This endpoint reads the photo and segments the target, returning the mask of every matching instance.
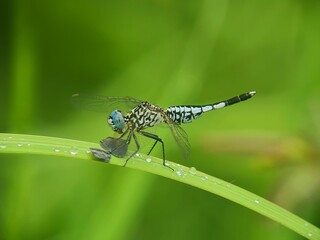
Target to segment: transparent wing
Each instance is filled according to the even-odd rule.
[[[168,125],[174,137],[174,138],[183,154],[184,158],[188,160],[189,159],[190,145],[189,141],[188,140],[188,136],[186,132],[177,124],[173,122],[169,123],[168,124]]]
[[[100,112],[109,112],[109,111],[117,109],[126,112],[130,110],[136,106],[141,103],[141,101],[130,97],[113,97],[99,96],[83,94],[74,94],[71,98],[71,103],[76,107],[87,110],[91,111]]]
[[[107,151],[115,156],[120,158],[124,157],[127,153],[128,149],[128,145],[126,141],[126,140],[118,138],[109,137],[100,141],[100,146]]]

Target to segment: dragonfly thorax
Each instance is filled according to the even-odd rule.
[[[141,130],[151,127],[152,127],[164,121],[164,113],[163,109],[155,105],[151,104],[147,102],[143,102],[129,112],[125,117],[125,122],[127,122],[128,126],[130,129]]]
[[[120,134],[124,133],[126,131],[127,127],[126,123],[124,119],[124,117],[121,111],[117,110],[115,110],[111,112],[111,114],[108,119],[108,123],[112,129],[114,131]]]

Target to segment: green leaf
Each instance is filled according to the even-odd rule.
[[[269,218],[277,222],[303,236],[309,239],[320,240],[320,229],[286,210],[261,197],[232,184],[199,171],[193,168],[189,168],[172,162],[166,161],[175,171],[168,169],[162,165],[162,159],[144,155],[136,154],[136,156],[129,161],[126,167],[140,170],[151,173],[178,181],[212,193],[230,200],[244,206]],[[90,147],[98,148],[99,144],[67,139],[42,136],[11,134],[0,133],[0,153],[29,154],[51,155],[76,158],[87,160],[95,160],[89,149]],[[125,159],[120,159],[113,156],[108,164],[113,165],[123,166]]]

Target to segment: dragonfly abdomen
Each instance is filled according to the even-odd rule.
[[[223,101],[222,102],[213,104],[213,106],[219,106],[217,105],[224,103],[226,107],[227,106],[244,101],[251,98],[252,97],[257,93],[254,91],[250,91],[252,92],[245,93],[234,97],[227,100]],[[217,107],[220,108],[222,107]]]
[[[193,120],[201,116],[202,113],[205,112],[212,110],[213,110],[213,107],[209,105],[207,106],[175,106],[169,107],[166,111],[167,115],[177,124],[188,123],[192,122]]]
[[[212,104],[205,105],[199,106],[175,106],[169,107],[166,111],[167,115],[177,124],[188,123],[192,122],[193,120],[198,118],[204,113],[209,111],[218,109],[238,103],[242,101],[244,101],[254,96],[257,93],[254,91],[246,93],[234,97],[227,100],[222,101]]]

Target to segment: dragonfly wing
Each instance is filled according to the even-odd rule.
[[[100,112],[106,112],[111,111],[116,109],[121,110],[126,112],[130,110],[142,102],[138,100],[130,97],[112,97],[100,96],[81,94],[75,94],[71,96],[71,101],[72,105],[76,106],[76,107],[91,111]]]
[[[168,123],[168,124],[173,135],[175,140],[177,143],[179,147],[182,152],[185,159],[189,159],[190,145],[189,140],[188,142],[188,137],[187,133],[178,125],[173,122],[172,123]]]
[[[101,147],[109,152],[115,156],[120,158],[124,157],[127,153],[128,149],[128,145],[124,139],[108,137],[109,138],[103,139],[100,143]]]

